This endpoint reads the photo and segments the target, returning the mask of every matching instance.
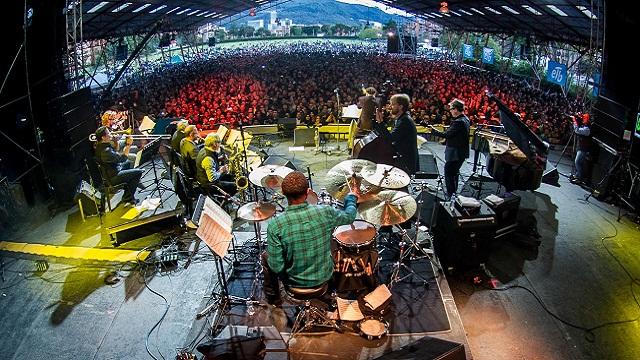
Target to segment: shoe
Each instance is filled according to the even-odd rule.
[[[138,205],[139,204],[139,200],[135,199],[130,199],[132,200],[123,200],[123,206],[126,207],[134,207]]]

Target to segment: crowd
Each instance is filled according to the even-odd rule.
[[[222,122],[231,126],[275,123],[280,118],[297,118],[300,123],[319,125],[338,120],[341,106],[356,104],[364,86],[374,86],[382,95],[400,92],[410,94],[412,101],[412,115],[418,124],[448,124],[451,118],[446,106],[454,97],[466,102],[468,116],[474,124],[497,123],[499,119],[496,105],[489,102],[485,91],[490,91],[516,113],[536,133],[548,140],[559,139],[568,131],[570,124],[565,115],[580,110],[576,100],[568,100],[560,91],[542,90],[532,87],[522,79],[444,61],[401,57],[384,53],[384,49],[371,45],[349,45],[327,41],[319,41],[314,44],[263,45],[231,50],[219,50],[170,67],[158,67],[124,88],[116,101],[127,102],[127,95],[135,88],[140,99],[131,106],[144,107],[143,111],[158,116],[183,118],[203,129],[211,128]]]

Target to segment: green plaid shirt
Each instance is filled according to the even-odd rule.
[[[334,266],[331,251],[331,242],[333,229],[337,226],[352,223],[356,217],[356,196],[348,195],[344,202],[344,210],[338,210],[330,206],[316,206],[305,203],[287,207],[285,213],[272,220],[268,225],[267,238],[268,266],[288,285],[296,287],[312,287],[322,284],[331,278]]]

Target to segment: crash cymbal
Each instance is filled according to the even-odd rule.
[[[280,187],[285,176],[293,171],[293,170],[287,167],[278,165],[263,165],[251,171],[249,175],[249,179],[254,185],[268,188],[275,189],[280,188]]]
[[[394,190],[384,190],[371,196],[371,200],[364,203],[359,206],[358,211],[359,215],[365,220],[378,225],[395,225],[406,221],[414,215],[417,209],[417,204],[415,199],[409,194],[405,192]]]
[[[276,211],[276,207],[274,204],[266,202],[251,202],[241,206],[237,211],[237,217],[249,221],[262,221],[267,219],[274,215]]]
[[[342,200],[346,194],[350,192],[350,187],[354,189],[359,189],[363,193],[370,191],[370,187],[368,183],[363,183],[362,172],[365,169],[372,169],[369,171],[374,171],[376,164],[370,161],[362,159],[350,159],[338,163],[327,172],[327,176],[326,189],[335,199]]]
[[[385,188],[397,189],[405,187],[409,184],[411,179],[409,175],[399,168],[389,165],[383,164],[379,164],[374,168],[367,168],[363,170],[362,175],[366,181],[374,185]]]

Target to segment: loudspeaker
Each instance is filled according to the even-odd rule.
[[[294,129],[294,146],[315,146],[315,140],[317,129],[315,128],[304,128],[300,129]]]
[[[88,140],[89,135],[94,132],[97,124],[97,112],[94,107],[93,101],[90,88],[86,87],[63,95],[52,100],[47,104],[50,116],[54,124],[54,136],[50,136],[48,140],[57,147],[61,147],[68,150],[72,150],[81,143]]]
[[[628,146],[627,142],[623,140],[623,135],[625,130],[632,130],[634,125],[630,110],[629,108],[613,100],[603,96],[599,96],[596,101],[592,109],[592,115],[591,136],[616,150],[624,149]]]
[[[615,171],[614,167],[618,161],[620,155],[613,154],[606,148],[602,146],[600,142],[595,142],[592,146],[590,151],[591,163],[591,184],[595,197],[600,200],[605,199],[608,195],[613,183],[615,176],[612,176]],[[611,172],[610,176],[607,175]]]
[[[118,45],[116,49],[116,53],[115,57],[116,61],[124,61],[127,59],[128,55],[128,48],[126,44],[121,44],[123,45]]]
[[[110,237],[112,244],[116,247],[125,242],[140,238],[146,236],[178,226],[183,213],[183,209],[178,209],[134,220],[121,224],[106,228],[106,234]]]
[[[269,156],[264,160],[263,165],[274,165],[285,166],[293,170],[298,170],[292,162],[283,157],[279,156]]]
[[[433,337],[427,336],[426,337],[404,346],[398,350],[386,354],[376,359],[383,360],[466,360],[464,345],[459,343],[444,340]]]
[[[297,125],[297,119],[295,118],[278,118],[277,121],[278,131],[281,131],[286,133],[287,134],[293,135],[293,131],[294,131]]]
[[[399,51],[399,37],[395,35],[391,35],[387,37],[387,53],[398,53]]]
[[[102,196],[100,192],[88,183],[86,181],[82,180],[76,189],[74,200],[77,203],[82,207],[82,212],[84,216],[89,216],[98,214],[101,203]]]
[[[210,47],[214,47],[216,44],[216,38],[214,37],[209,37],[208,40],[208,46]]]
[[[439,197],[431,192],[425,190],[420,192],[417,196],[416,199],[420,206],[420,222],[430,227],[432,226],[432,216],[434,216],[433,210],[437,203],[444,200],[444,198]]]
[[[415,179],[437,179],[439,175],[436,159],[432,153],[420,151],[418,155],[419,157],[419,168],[415,175]]]
[[[431,47],[438,47],[438,38],[432,38],[431,41]]]

